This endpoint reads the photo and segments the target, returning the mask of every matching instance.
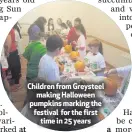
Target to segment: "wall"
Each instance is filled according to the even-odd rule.
[[[80,17],[82,20],[82,22],[87,30],[88,34],[95,36],[97,36],[100,38],[105,39],[105,40],[113,43],[118,44],[124,47],[127,47],[126,42],[126,41],[124,38],[122,33],[116,24],[104,13],[98,9],[90,5],[84,3],[78,2],[68,2],[64,1],[62,2],[58,1],[60,2],[53,2],[45,4],[42,5],[34,9],[24,16],[20,21],[20,23],[27,23],[31,24],[34,21],[40,16],[45,16],[47,19],[51,17],[53,18],[55,23],[56,23],[57,18],[63,18],[61,19],[65,21],[68,20],[68,19],[73,21],[75,19],[73,18]]]
[[[43,16],[47,18],[53,18],[56,25],[56,22],[57,18],[63,18],[61,19],[65,22],[67,20],[71,20],[73,21],[76,17],[80,17],[82,19],[82,23],[83,23],[87,31],[87,34],[90,35],[95,36],[109,42],[113,43],[122,47],[128,48],[127,42],[126,41],[122,33],[118,27],[114,22],[114,21],[110,19],[107,15],[98,9],[90,5],[79,2],[75,2],[61,1],[63,2],[57,1],[59,2],[54,2],[45,4],[38,7],[34,9],[25,15],[19,22],[21,23],[25,23],[26,24],[22,25],[23,30],[22,31],[23,33],[27,33],[27,29],[29,26],[29,24],[33,23],[39,16]],[[128,54],[127,53],[128,57],[123,60],[122,59],[124,52],[120,52],[120,54],[117,54],[116,51],[118,49],[114,49],[110,46],[105,46],[104,48],[105,56],[107,57],[105,57],[108,62],[117,67],[117,66],[121,66],[126,65],[130,63],[130,55]],[[116,64],[114,63],[118,61],[121,63]],[[23,43],[28,43],[26,42],[25,42]],[[127,58],[127,63],[126,61]]]

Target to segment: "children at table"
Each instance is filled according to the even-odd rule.
[[[39,67],[38,78],[42,80],[49,81],[47,82],[51,81],[50,82],[60,81],[60,75],[59,68],[57,64],[54,59],[54,57],[59,55],[62,47],[63,46],[63,42],[61,38],[57,35],[53,35],[49,37],[46,43],[47,52],[41,59],[39,63]]]
[[[78,35],[76,34],[75,27],[79,26],[80,25],[81,25],[85,32],[84,36],[85,36],[86,39],[86,32],[80,18],[76,18],[74,21],[74,27],[70,28],[70,30],[68,34],[67,39],[68,43],[72,43],[73,41],[77,41],[78,39]]]
[[[100,52],[99,49],[100,51],[100,45],[102,48],[101,44],[102,46],[101,42],[95,39],[94,39],[89,43],[88,47],[89,45],[89,50],[90,50],[84,59],[88,61],[87,62],[85,61],[86,63],[92,70],[97,76],[104,76],[104,71],[106,66],[104,57],[103,56]],[[101,50],[102,52],[102,49]]]
[[[125,94],[126,91],[129,83],[131,73],[132,65],[127,65],[129,66],[119,67],[121,68],[110,69],[109,71],[105,72],[105,75],[108,76],[111,74],[118,74],[118,76],[123,77],[123,79],[120,90],[122,94]]]

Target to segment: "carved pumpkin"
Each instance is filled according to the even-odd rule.
[[[65,47],[65,51],[66,53],[70,53],[72,50],[72,46],[67,44]]]
[[[82,61],[77,61],[74,66],[75,66],[76,71],[79,72],[84,72],[85,67],[85,63]]]
[[[116,81],[110,78],[105,78],[104,80],[105,86],[105,90],[104,91],[106,95],[111,96],[115,95],[117,91],[118,86],[117,85]]]
[[[79,52],[75,51],[72,51],[70,54],[71,61],[72,60],[76,60],[79,56]]]

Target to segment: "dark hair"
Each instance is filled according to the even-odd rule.
[[[67,29],[67,27],[65,23],[63,23],[62,22],[61,27],[65,27],[63,28]]]
[[[71,28],[74,26],[72,26],[72,22],[68,20],[67,21],[66,23],[70,29]]]
[[[13,29],[14,27],[15,31],[16,29],[19,35],[19,36],[21,40],[22,36],[20,32],[20,29],[18,25],[19,25],[18,21],[14,26]]]
[[[85,37],[86,33],[84,26],[81,24],[77,26],[76,25],[75,29],[80,31]]]
[[[50,18],[49,17],[48,24],[48,31],[50,31],[50,20],[51,21],[54,19]],[[52,30],[54,30],[54,24],[51,25],[52,26]]]
[[[62,19],[60,18],[58,18],[57,21],[60,20],[62,23]]]
[[[100,43],[99,47],[99,51],[103,56],[103,46],[101,42]]]
[[[41,32],[45,32],[44,25],[44,23],[47,23],[47,21],[44,17],[40,17],[31,25],[30,26],[28,30],[28,35],[30,32],[31,28],[35,25],[36,25],[40,28]]]
[[[77,18],[73,21],[79,22],[77,23],[81,24],[81,19],[80,18]]]
[[[57,35],[53,35],[49,37],[46,42],[46,47],[48,51],[53,52],[58,48],[60,48],[60,50],[63,46],[63,42],[61,38]]]

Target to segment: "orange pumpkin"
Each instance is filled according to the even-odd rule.
[[[110,78],[105,78],[107,79],[104,79],[105,86],[105,90],[104,91],[106,95],[111,96],[115,95],[117,91],[118,85],[117,87],[117,82],[114,80]]]
[[[75,66],[76,71],[79,72],[84,72],[85,67],[85,63],[82,61],[77,61],[74,66]]]
[[[72,60],[76,60],[79,56],[79,52],[75,51],[72,51],[70,54],[71,61]]]
[[[72,46],[67,44],[65,47],[65,51],[66,53],[70,53],[72,50]]]

